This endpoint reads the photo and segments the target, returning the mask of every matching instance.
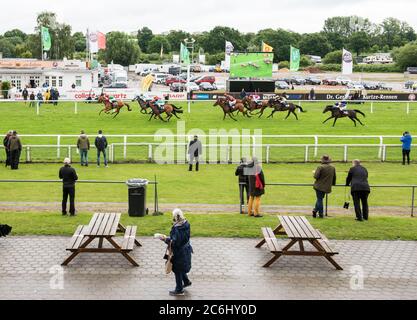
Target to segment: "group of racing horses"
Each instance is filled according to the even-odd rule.
[[[235,115],[242,113],[244,117],[252,118],[251,116],[256,115],[261,119],[266,109],[271,108],[273,109],[268,118],[272,118],[276,112],[288,112],[286,120],[293,114],[298,121],[297,109],[302,113],[306,112],[302,107],[291,102],[286,101],[282,96],[278,95],[270,99],[257,101],[251,96],[247,96],[242,99],[234,99],[232,104],[228,95],[218,97],[213,106],[215,107],[219,106],[223,110],[224,114],[223,121],[228,115],[232,120],[237,121]],[[153,101],[149,101],[142,96],[136,96],[133,101],[138,101],[141,113],[150,115],[149,122],[153,119],[158,119],[168,123],[173,116],[180,120],[178,115],[183,113],[182,108],[170,103],[158,104]],[[339,118],[349,118],[357,127],[357,122],[364,125],[358,117],[358,113],[365,117],[364,113],[357,109],[344,111],[333,105],[325,106],[324,114],[330,112],[331,116],[323,122],[323,124],[334,119],[333,127]],[[108,96],[103,94],[98,97],[98,102],[104,104],[104,108],[100,112],[100,114],[105,113],[107,114],[114,113],[113,119],[117,116],[125,105],[129,111],[132,111],[129,104],[121,100],[115,101],[111,101]],[[166,118],[161,117],[166,113]]]

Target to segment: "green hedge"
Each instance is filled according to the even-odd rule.
[[[401,68],[398,65],[394,64],[390,64],[376,65],[371,64],[367,65],[354,65],[354,67],[353,71],[356,72],[377,73],[390,73],[388,72],[396,73],[400,72],[399,73],[403,72]],[[322,65],[318,65],[317,67],[322,71],[341,71],[341,65],[339,64],[324,64]]]

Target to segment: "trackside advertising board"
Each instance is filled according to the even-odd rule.
[[[252,53],[235,53],[237,52],[231,54],[230,76],[238,78],[272,78],[273,66],[273,60],[274,54],[270,52]]]

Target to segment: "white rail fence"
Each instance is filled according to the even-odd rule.
[[[354,106],[358,103],[366,103],[370,104],[370,110],[371,114],[375,113],[377,109],[377,104],[406,104],[406,109],[405,107],[406,114],[410,114],[414,105],[417,104],[417,101],[404,101],[370,100],[356,100],[349,103],[350,107]],[[96,101],[74,100],[59,100],[55,101],[59,103],[66,102],[70,102],[74,103],[73,109],[75,114],[79,114],[79,104],[93,104],[97,103]],[[340,101],[335,99],[336,100],[291,100],[291,102],[295,103],[302,107],[306,103],[328,103],[330,104],[336,101]],[[183,102],[188,104],[187,112],[191,114],[191,104],[194,103],[214,102],[216,100],[169,100],[172,102]],[[34,100],[36,114],[40,116],[41,110],[41,105],[55,102],[49,99],[46,103],[46,101],[42,101]],[[20,103],[25,102],[22,100],[12,100],[0,99],[0,103]],[[129,102],[133,102],[132,99],[124,99],[124,101]],[[27,102],[28,104],[32,101],[28,100]],[[302,111],[298,110],[299,114]]]
[[[399,142],[400,136],[349,136],[327,135],[254,135],[247,136],[241,135],[199,135],[203,143],[203,151],[202,162],[209,163],[238,163],[241,157],[255,155],[262,159],[264,163],[279,162],[315,162],[323,153],[331,153],[335,161],[347,162],[359,157],[364,161],[388,161],[388,150],[395,150],[395,155],[389,159],[398,161],[401,155],[401,146]],[[109,143],[107,156],[110,162],[140,161],[170,163],[184,163],[187,159],[187,147],[193,136],[185,135],[106,135]],[[72,143],[62,143],[62,141],[71,139],[75,142],[79,135],[20,135],[23,143],[28,139],[37,139],[37,144],[24,144],[22,152],[27,162],[38,162],[61,161],[64,156],[73,159],[77,151],[77,146]],[[159,156],[162,150],[173,150],[174,158],[169,161]],[[346,140],[350,143],[335,143],[321,142],[335,139],[339,141]],[[40,144],[39,142],[43,137],[57,142]],[[164,137],[178,142],[171,143],[160,142]],[[311,140],[311,143],[296,143],[301,140]],[[351,143],[355,141],[376,141],[364,143]],[[131,140],[144,139],[146,141],[136,142]],[[391,139],[391,144],[385,141]],[[393,140],[399,143],[393,144]],[[111,142],[117,140],[122,142]],[[220,143],[216,142],[220,138]]]

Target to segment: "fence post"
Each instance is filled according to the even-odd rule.
[[[267,145],[266,148],[266,163],[269,164],[270,162],[270,145]]]
[[[410,114],[410,102],[408,102],[407,105],[407,114]]]
[[[301,101],[298,101],[298,104],[301,108]],[[301,110],[297,108],[299,114],[300,112],[301,114]]]
[[[78,104],[76,100],[75,102],[74,109],[74,113],[77,114],[78,114]]]
[[[371,112],[373,115],[374,111],[374,103],[372,100],[371,105]]]
[[[305,147],[305,163],[308,163],[309,161],[309,147],[307,144]]]
[[[26,161],[27,163],[31,161],[30,152],[30,148],[28,145],[26,148]]]
[[[110,145],[112,146],[111,150],[112,156],[112,163],[116,162],[115,161],[115,151],[114,144]]]
[[[387,155],[386,148],[387,148],[385,144],[383,147],[383,153],[382,162],[386,162]]]
[[[191,111],[191,102],[192,101],[188,100],[188,112],[190,115]]]
[[[415,186],[413,186],[412,189],[412,207],[411,216],[413,219],[414,215],[415,199]]]
[[[68,157],[72,163],[72,155],[71,146],[68,146]]]
[[[153,148],[152,144],[148,144],[148,161],[151,162],[152,162],[153,158]]]
[[[384,141],[384,139],[381,135],[380,140],[380,147],[378,156],[381,160],[382,158],[383,147]]]
[[[128,159],[127,158],[127,137],[125,134],[124,138],[124,142],[123,144],[124,148],[123,152],[124,156],[124,160]]]
[[[347,163],[348,161],[348,145],[345,145],[344,148],[344,162]]]
[[[36,105],[36,112],[38,116],[40,113],[40,102],[38,101]]]
[[[318,153],[318,145],[319,141],[318,136],[313,137],[315,138],[315,146],[314,153],[314,157],[317,157]]]
[[[57,159],[60,159],[60,147],[61,137],[59,134],[57,137]]]

